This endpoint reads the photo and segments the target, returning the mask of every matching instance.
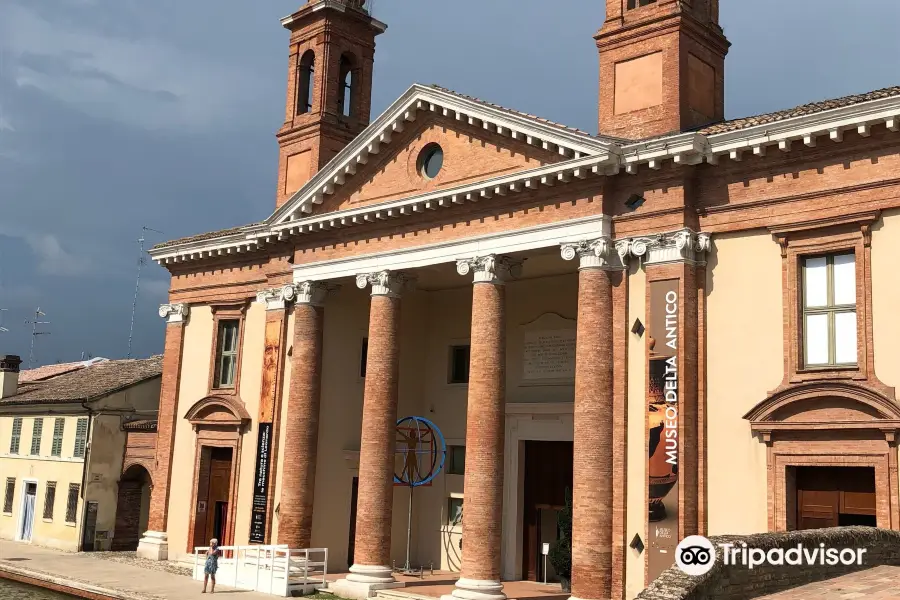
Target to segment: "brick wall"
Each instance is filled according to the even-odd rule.
[[[729,543],[739,545],[743,541],[750,547],[766,550],[779,548],[787,550],[802,544],[804,548],[818,548],[823,542],[827,548],[866,548],[862,565],[809,565],[793,566],[761,565],[750,569],[742,565],[724,565],[722,550],[717,547],[717,558],[713,569],[707,574],[695,577],[682,573],[677,566],[672,566],[637,596],[637,600],[698,600],[708,598],[720,600],[747,600],[806,584],[881,565],[900,565],[900,532],[868,527],[842,527],[826,529],[758,534],[746,536],[718,536],[710,538],[714,545]]]

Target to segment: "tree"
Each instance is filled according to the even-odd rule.
[[[571,570],[572,530],[572,503],[571,488],[565,488],[565,507],[559,512],[558,519],[559,537],[549,552],[549,560],[560,579],[564,590],[570,591]]]

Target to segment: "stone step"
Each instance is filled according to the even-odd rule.
[[[434,597],[417,594],[403,590],[405,588],[392,588],[394,589],[380,590],[376,591],[376,598],[380,598],[383,600],[435,600]]]

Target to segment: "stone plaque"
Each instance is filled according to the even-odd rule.
[[[576,333],[575,329],[557,329],[553,330],[541,330],[525,332],[523,343],[524,354],[523,367],[523,377],[526,381],[547,380],[574,380],[575,372],[575,361]]]

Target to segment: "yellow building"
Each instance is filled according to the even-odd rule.
[[[53,366],[19,374],[20,359],[15,356],[0,356],[0,486],[0,539],[31,543],[66,550],[103,550],[114,548],[116,533],[135,539],[140,527],[145,525],[149,499],[149,475],[145,466],[125,464],[127,423],[154,417],[158,407],[161,369],[161,357],[138,360],[93,361]],[[121,497],[143,512],[143,518],[128,518],[127,511],[122,511],[117,521],[117,506]],[[137,502],[126,492],[139,484],[143,501]]]

